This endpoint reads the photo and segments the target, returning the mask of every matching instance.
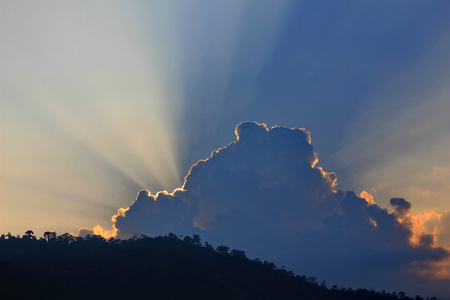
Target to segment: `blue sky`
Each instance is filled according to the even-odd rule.
[[[275,125],[306,128],[312,134],[312,143],[319,158],[318,166],[337,175],[337,189],[369,192],[378,204],[388,207],[390,198],[403,197],[413,204],[412,211],[418,215],[431,212],[443,214],[450,209],[450,152],[449,83],[450,75],[450,3],[445,1],[96,1],[10,1],[0,0],[0,159],[0,231],[21,234],[27,230],[67,232],[77,232],[79,227],[111,226],[110,218],[121,207],[129,207],[140,188],[153,192],[179,188],[192,165],[235,140],[234,127],[244,120],[266,123],[269,128]]]

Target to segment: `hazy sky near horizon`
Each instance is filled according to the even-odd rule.
[[[319,157],[318,165],[328,172],[337,172],[337,188],[358,192],[369,191],[380,205],[388,206],[390,198],[403,197],[413,204],[413,211],[419,213],[430,211],[442,213],[450,209],[450,84],[450,2],[445,1],[72,1],[0,1],[0,231],[21,234],[30,229],[41,235],[44,231],[77,232],[79,227],[111,226],[110,218],[121,207],[128,207],[142,188],[154,192],[179,188],[192,165],[235,140],[234,127],[244,120],[274,125],[305,128],[312,134],[312,143]]]

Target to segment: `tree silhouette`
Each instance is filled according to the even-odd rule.
[[[228,254],[229,248],[229,247],[222,245],[220,246],[219,246],[216,248],[216,252],[222,254]]]
[[[174,234],[164,236],[150,237],[141,235],[131,239],[123,240],[113,238],[106,240],[98,235],[91,235],[84,238],[65,233],[59,236],[54,232],[46,231],[40,240],[29,238],[34,233],[30,230],[20,239],[9,234],[0,239],[0,299],[72,300],[80,299],[265,299],[352,300],[412,300],[404,292],[392,293],[371,291],[364,289],[339,288],[334,286],[328,290],[325,280],[319,285],[316,278],[296,275],[283,267],[279,269],[271,262],[247,258],[244,251],[230,248],[223,245],[217,247],[215,251],[211,244],[205,241],[203,246],[199,235],[181,239]],[[115,289],[105,289],[112,281],[115,285]],[[417,296],[415,300],[425,299]],[[433,297],[426,300],[437,299]]]
[[[75,238],[72,234],[68,233],[65,233],[57,237],[57,239],[60,243],[61,242],[65,244],[69,244],[72,243],[75,239]]]
[[[245,252],[241,250],[234,249],[229,253],[234,257],[235,257],[243,259],[247,259]]]
[[[34,233],[32,230],[27,230],[29,231],[26,231],[24,236],[22,237],[29,239],[33,239],[35,238]]]
[[[44,236],[44,237],[47,241],[51,241],[49,240],[56,238],[56,232],[54,232],[46,231],[43,236]]]
[[[194,234],[192,238],[192,241],[194,245],[200,246],[201,244],[201,239],[200,235],[196,234]]]

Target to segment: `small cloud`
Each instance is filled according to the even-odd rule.
[[[396,214],[400,216],[404,216],[410,212],[411,207],[411,203],[402,198],[392,198],[390,201],[391,207],[392,205],[395,209]]]
[[[113,229],[109,230],[104,229],[101,225],[96,225],[95,227],[91,229],[87,228],[81,228],[79,229],[78,236],[83,237],[85,237],[89,235],[99,235],[107,239],[118,236],[117,235],[117,230],[114,226]]]

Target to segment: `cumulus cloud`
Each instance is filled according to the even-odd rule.
[[[416,282],[424,282],[423,277],[448,258],[448,251],[437,243],[440,239],[448,243],[449,233],[450,213],[429,218],[411,213],[411,203],[402,198],[391,198],[391,209],[382,208],[375,203],[373,196],[364,191],[358,197],[353,191],[345,192],[337,188],[336,175],[325,171],[317,165],[318,157],[311,143],[310,133],[304,129],[280,127],[276,126],[269,129],[266,125],[253,122],[243,122],[236,127],[236,140],[227,146],[212,152],[211,157],[193,165],[181,188],[172,193],[160,192],[154,195],[145,190],[140,191],[135,201],[127,208],[119,209],[118,214],[112,217],[114,233],[123,239],[137,233],[151,235],[164,235],[170,232],[178,234],[201,234],[204,239],[217,245],[222,244],[247,251],[248,256],[271,260],[301,274],[311,275],[345,286],[392,289],[404,288],[414,292],[430,292]]]

